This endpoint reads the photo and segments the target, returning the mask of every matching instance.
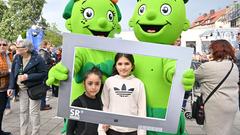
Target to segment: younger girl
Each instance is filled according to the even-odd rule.
[[[95,68],[95,67],[86,73],[84,77],[84,81],[85,93],[73,101],[72,106],[81,107],[86,107],[92,109],[98,110],[102,110],[102,105],[100,96],[97,96],[97,95],[100,90],[101,85],[102,75],[98,68]],[[98,135],[97,130],[98,124],[89,123],[72,120],[70,120],[68,121],[67,130],[67,135]]]
[[[131,74],[134,68],[134,59],[132,55],[130,54],[126,54],[118,53],[115,57],[115,62],[113,66],[113,76],[108,78],[105,82],[103,89],[102,96],[103,107],[103,111],[111,112],[120,114],[131,115],[139,116],[144,117],[146,116],[146,101],[144,85],[141,80],[137,79],[134,75]],[[107,130],[106,134],[109,135],[143,135],[147,133],[143,130],[139,130],[132,128],[115,126],[111,125],[104,125],[100,124],[98,129],[99,133],[99,135],[105,134],[104,130],[105,131]]]

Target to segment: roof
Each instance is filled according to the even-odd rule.
[[[210,25],[210,24],[214,24],[218,19],[226,14],[227,8],[223,9],[217,11],[215,11],[212,13],[205,14],[207,13],[203,14],[205,15],[200,16],[192,23],[191,28],[199,26]]]

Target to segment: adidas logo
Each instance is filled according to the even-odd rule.
[[[116,87],[114,87],[114,89],[115,93],[121,97],[127,97],[133,93],[134,89],[134,88],[127,89],[126,85],[124,84],[123,84],[121,89]]]

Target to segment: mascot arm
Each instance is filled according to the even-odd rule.
[[[163,67],[164,76],[164,80],[169,83],[172,83],[172,81],[176,68],[176,61],[174,60],[168,59],[164,59],[163,61],[164,69]],[[190,91],[193,87],[195,81],[195,77],[193,69],[188,68],[190,69],[185,70],[182,78],[182,83],[185,91]]]
[[[188,91],[192,90],[193,86],[195,82],[195,75],[193,69],[189,68],[190,69],[185,70],[184,75],[183,73],[182,83],[184,87],[185,92],[186,91]]]
[[[53,85],[59,86],[60,85],[60,81],[67,80],[68,78],[68,70],[66,66],[64,66],[61,62],[57,64],[50,69],[48,74],[48,78],[46,82],[46,83],[48,86]],[[80,70],[82,63],[82,55],[80,51],[80,48],[77,48],[75,51],[75,56],[74,69],[74,73],[76,73]]]
[[[176,61],[171,59],[163,59],[163,71],[164,79],[167,83],[171,84],[172,82],[173,77],[176,69]]]
[[[60,85],[60,81],[63,80],[67,80],[68,78],[68,70],[61,62],[57,64],[50,69],[48,74],[48,78],[46,82],[47,85],[49,86],[53,85],[58,86]]]
[[[84,53],[87,53],[85,52],[80,48],[76,48],[75,51],[75,55],[74,70],[74,74],[78,73],[81,69],[84,58],[83,57]]]

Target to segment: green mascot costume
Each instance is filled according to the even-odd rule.
[[[109,0],[70,0],[65,9],[63,16],[67,20],[65,25],[67,29],[73,33],[84,34],[89,35],[109,37],[113,37],[115,33],[120,33],[121,29],[119,22],[121,18],[120,12],[116,4]],[[75,80],[73,83],[73,90],[71,99],[73,100],[83,93],[84,91],[82,84],[80,86],[81,80],[81,76],[88,68],[93,66],[97,66],[101,67],[102,72],[107,76],[111,75],[111,71],[113,62],[114,54],[106,52],[88,49],[82,48],[77,48],[75,51],[75,59],[74,66]],[[54,84],[59,85],[59,80],[66,80],[68,71],[65,66],[59,63],[50,70],[48,77],[47,84],[50,85]]]
[[[141,41],[154,43],[165,44],[173,44],[175,40],[179,37],[182,31],[188,29],[190,25],[189,21],[186,18],[185,8],[185,4],[188,0],[138,0],[135,9],[134,13],[132,17],[129,22],[130,27],[132,27],[134,32],[137,39]],[[134,74],[140,79],[144,82],[146,88],[147,102],[147,115],[150,117],[165,118],[167,105],[171,87],[173,76],[175,72],[176,65],[176,61],[164,58],[160,59],[159,58],[149,57],[135,56],[135,69]],[[195,79],[193,70],[189,69],[184,72],[182,80],[183,85],[185,90],[191,90]],[[185,126],[185,121],[183,116],[181,113],[179,125],[178,132],[175,134],[180,135],[184,134]],[[148,135],[164,135],[169,133],[164,133],[148,131]]]
[[[65,25],[67,29],[73,33],[84,34],[89,35],[109,37],[113,37],[115,33],[120,33],[121,29],[119,22],[121,19],[121,15],[118,7],[116,4],[117,0],[70,0],[65,8],[63,16],[66,20]],[[77,48],[75,51],[74,74],[74,80],[72,84],[73,89],[72,90],[71,100],[74,100],[84,92],[84,89],[82,83],[82,78],[85,72],[94,66],[98,66],[103,73],[106,77],[110,76],[112,72],[113,61],[115,54],[113,53],[94,50],[83,48]],[[47,85],[59,85],[59,80],[66,80],[68,76],[68,69],[60,63],[50,69],[48,76]],[[66,127],[66,122],[64,128],[62,132],[64,132]]]

